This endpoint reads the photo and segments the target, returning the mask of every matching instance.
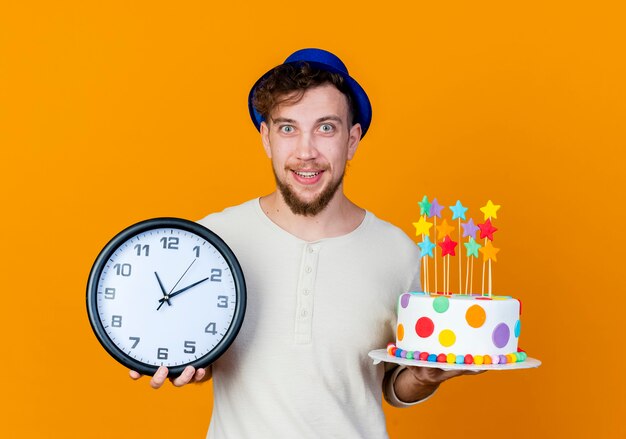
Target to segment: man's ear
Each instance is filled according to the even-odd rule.
[[[358,123],[353,125],[350,129],[349,133],[348,148],[348,157],[347,155],[348,160],[352,160],[355,154],[359,144],[362,132],[361,125]]]
[[[260,132],[263,145],[265,151],[267,156],[271,159],[272,158],[270,145],[269,134],[269,127],[265,121],[262,121],[260,125]]]

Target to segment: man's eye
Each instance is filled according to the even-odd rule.
[[[333,126],[330,124],[323,124],[322,126],[321,124],[320,130],[323,132],[331,132],[333,130]]]
[[[283,133],[291,133],[295,130],[294,129],[292,126],[286,125],[287,126],[283,126],[280,128]]]

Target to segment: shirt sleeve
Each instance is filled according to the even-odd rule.
[[[383,394],[386,400],[391,406],[399,408],[407,408],[423,402],[429,399],[435,394],[437,390],[425,398],[412,402],[404,402],[397,397],[394,386],[397,377],[407,366],[398,366],[386,373],[383,385]]]

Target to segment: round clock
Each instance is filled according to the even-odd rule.
[[[155,218],[132,225],[115,236],[101,251],[90,272],[87,288],[87,307],[89,320],[96,336],[107,352],[123,365],[146,375],[153,375],[160,365],[168,366],[170,376],[180,375],[186,366],[206,367],[223,354],[233,341],[242,325],[246,306],[246,288],[242,270],[234,254],[222,239],[208,229],[196,223],[178,218]]]

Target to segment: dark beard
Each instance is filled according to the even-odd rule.
[[[305,202],[299,199],[289,186],[280,181],[275,170],[273,170],[277,186],[284,200],[294,214],[306,216],[314,216],[321,212],[328,204],[332,199],[340,186],[343,180],[345,173],[342,173],[341,178],[334,184],[328,187],[314,200],[310,202]]]

